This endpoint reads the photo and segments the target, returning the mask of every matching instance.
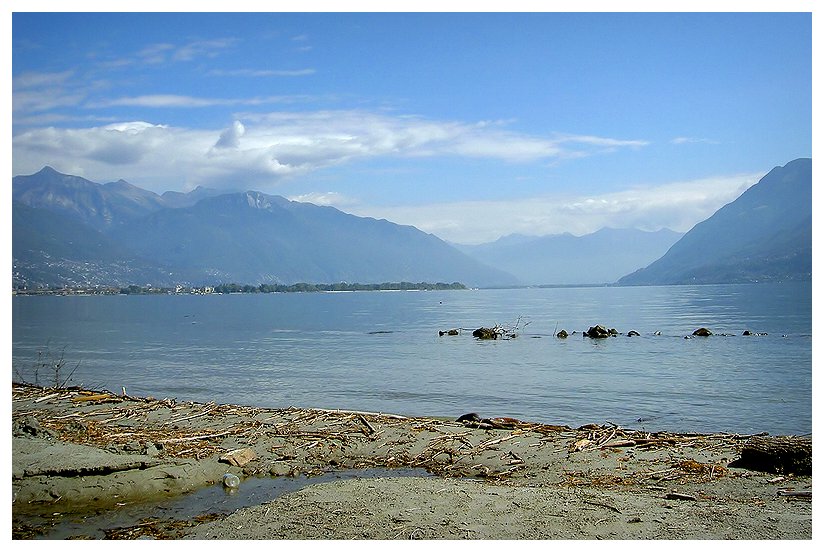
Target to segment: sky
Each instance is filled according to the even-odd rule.
[[[735,198],[774,167],[812,154],[812,14],[808,12],[538,13],[393,13],[320,11],[312,13],[24,13],[32,1],[11,14],[11,176],[35,173],[45,165],[101,183],[122,179],[153,192],[188,191],[200,186],[230,191],[255,190],[410,225],[455,243],[483,243],[514,233],[534,235],[591,233],[603,227],[687,230]]]

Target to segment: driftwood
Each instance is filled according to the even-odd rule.
[[[36,399],[32,402],[36,403],[39,403],[43,401],[57,397],[61,394],[59,393],[53,393],[46,395]]]
[[[766,436],[754,436],[743,445],[740,458],[729,465],[733,467],[773,473],[782,474],[812,475],[812,439],[805,437],[781,436],[770,437]]]
[[[801,491],[782,489],[777,491],[776,496],[781,496],[795,498],[807,498],[812,499],[812,491]]]
[[[608,441],[599,446],[602,448],[631,447],[635,446],[637,443],[633,440],[617,440],[615,441]]]
[[[369,432],[369,434],[373,434],[376,433],[376,430],[362,414],[359,414],[358,417],[359,421],[363,423],[365,425]]]
[[[675,492],[669,492],[665,497],[665,499],[670,500],[679,500],[696,501],[697,497],[693,495],[686,494]]]
[[[73,402],[100,401],[113,402],[120,402],[121,399],[109,393],[98,393],[94,394],[81,394],[77,396],[71,398],[72,403]]]
[[[158,442],[162,444],[178,443],[182,442],[193,441],[223,437],[233,433],[233,430],[229,430],[223,432],[211,434],[191,436],[186,437],[174,438],[159,440]]]

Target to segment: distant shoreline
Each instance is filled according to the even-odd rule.
[[[333,284],[318,283],[276,284],[245,285],[235,284],[221,284],[214,286],[188,286],[162,287],[129,285],[129,286],[70,287],[39,289],[13,289],[11,294],[32,296],[43,295],[214,295],[231,294],[284,293],[341,292],[368,291],[428,291],[465,290],[470,288],[459,282],[448,283],[410,282],[390,282],[366,284],[341,282]]]

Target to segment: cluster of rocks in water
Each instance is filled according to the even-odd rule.
[[[514,332],[510,332],[498,326],[490,328],[484,327],[476,329],[472,333],[473,337],[483,340],[493,340],[501,338],[513,338],[517,336]],[[591,327],[582,333],[583,337],[595,339],[601,339],[623,335],[614,328],[608,328],[600,324]],[[729,337],[736,335],[727,333],[715,334],[706,327],[701,327],[693,331],[691,335],[684,336],[684,340],[693,337],[708,337],[714,335]],[[459,329],[439,330],[439,336],[449,335],[450,336],[458,335],[462,332]],[[576,330],[570,333],[563,329],[554,334],[555,337],[563,339],[578,333]],[[753,332],[746,330],[740,335],[747,336],[764,336],[768,333]],[[625,334],[628,338],[642,335],[637,331],[631,330]],[[661,331],[657,331],[652,334],[657,336],[661,335]]]
[[[517,337],[516,333],[497,326],[491,328],[483,327],[476,329],[472,332],[473,337],[484,340],[493,340],[501,338],[508,339]],[[450,329],[448,330],[442,330],[438,332],[440,337],[445,335],[452,336],[458,335],[462,332],[458,329]]]
[[[608,329],[600,324],[589,328],[587,331],[583,332],[583,336],[596,339],[614,337],[621,335],[616,329],[612,328]],[[693,331],[692,335],[685,336],[685,340],[694,337],[708,337],[714,335],[712,331],[705,327],[701,327]],[[748,336],[752,335],[757,336],[764,336],[768,334],[764,333],[752,332],[746,329],[741,335]],[[556,337],[563,338],[568,337],[566,330],[562,330],[556,334]],[[631,330],[625,335],[630,337],[642,335],[635,330]],[[721,333],[716,335],[731,337],[736,334]],[[661,331],[657,331],[652,335],[661,335]]]

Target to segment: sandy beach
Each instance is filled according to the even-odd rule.
[[[764,435],[650,433],[643,430],[596,424],[575,428],[499,418],[493,413],[478,413],[478,419],[463,421],[363,412],[318,410],[298,408],[270,409],[247,406],[189,402],[78,389],[52,389],[12,384],[12,538],[25,540],[48,534],[48,516],[121,507],[138,502],[150,502],[219,484],[227,472],[238,477],[240,488],[252,477],[290,477],[369,468],[417,468],[426,471],[423,477],[369,477],[320,482],[263,503],[222,515],[172,522],[157,516],[109,534],[107,538],[212,539],[812,539],[812,478],[809,457],[763,471],[742,464],[742,452]],[[789,444],[811,451],[811,438],[786,438]]]

